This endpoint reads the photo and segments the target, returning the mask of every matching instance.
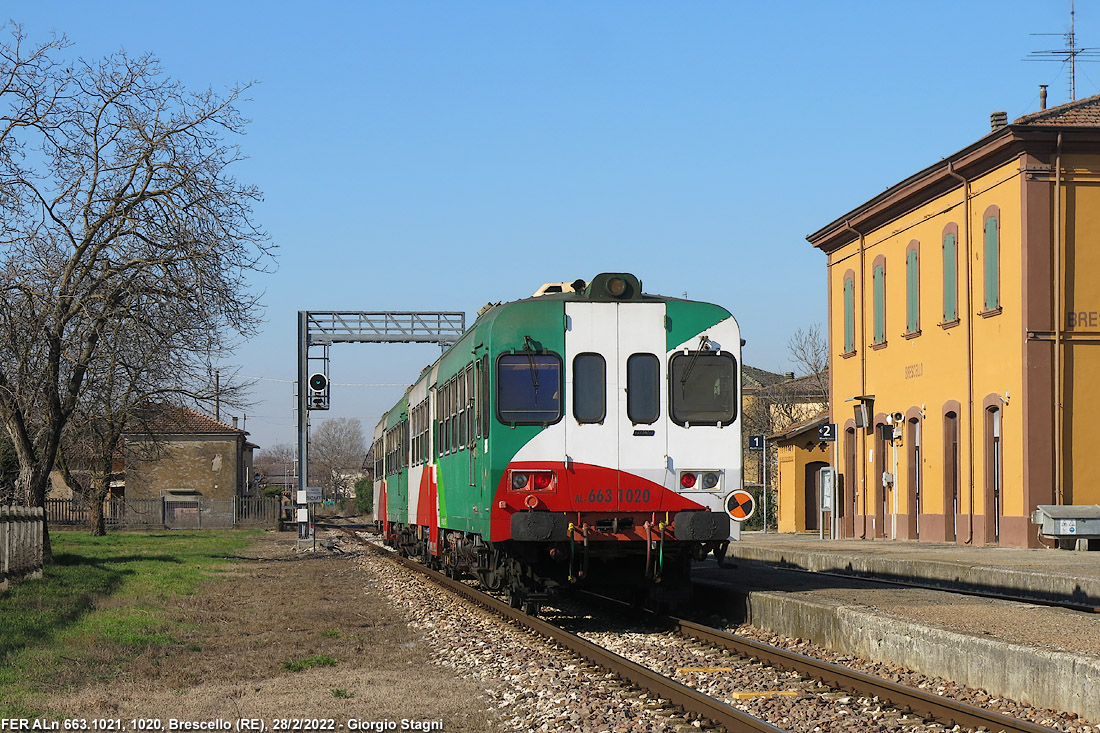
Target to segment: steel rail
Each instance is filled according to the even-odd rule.
[[[688,712],[699,715],[735,733],[782,733],[782,730],[716,699],[684,685],[536,617],[528,615],[504,602],[428,568],[415,561],[385,550],[356,536],[353,531],[343,530],[362,544],[427,577],[432,581],[465,598],[540,634],[610,672]]]
[[[1015,719],[990,711],[844,667],[741,637],[716,629],[678,618],[670,618],[677,633],[700,640],[743,656],[755,658],[774,666],[791,670],[834,686],[844,688],[863,695],[875,696],[895,707],[901,708],[938,722],[1007,733],[1050,733],[1053,729],[1027,721]]]
[[[1047,607],[1059,608],[1082,613],[1100,613],[1100,605],[1048,598],[1041,598],[1019,594],[1011,594],[974,588],[937,585],[930,582],[917,582],[893,579],[858,573],[848,573],[832,571],[819,571],[779,564],[774,564],[755,560],[750,562],[764,564],[777,569],[810,575],[817,575],[842,579],[855,579],[867,582],[886,584],[917,589],[930,590],[948,593],[1015,602]]]

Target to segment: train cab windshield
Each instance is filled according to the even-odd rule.
[[[542,424],[553,423],[561,418],[561,381],[562,361],[556,354],[540,353],[514,353],[501,355],[497,363],[498,392],[497,403],[498,418],[505,424]]]
[[[727,425],[733,422],[737,413],[737,364],[732,354],[706,351],[680,352],[672,357],[670,368],[671,418],[678,424],[718,424]]]

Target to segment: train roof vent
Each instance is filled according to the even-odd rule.
[[[584,291],[586,297],[591,300],[603,301],[607,300],[620,301],[641,300],[642,292],[642,286],[640,280],[630,273],[602,273],[595,276]]]

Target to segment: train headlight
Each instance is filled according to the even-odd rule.
[[[512,474],[512,487],[517,490],[522,489],[528,484],[528,478],[527,474],[521,472],[517,472]]]
[[[680,483],[683,489],[690,489],[694,487],[697,481],[697,477],[694,473],[686,472],[681,475]]]
[[[719,484],[719,477],[717,473],[711,472],[703,474],[703,479],[702,481],[704,489],[713,489]]]
[[[619,277],[613,277],[608,280],[607,287],[609,293],[615,297],[622,297],[626,290],[626,281]]]
[[[550,487],[553,479],[553,474],[549,472],[537,472],[532,475],[533,484],[536,490],[544,490]]]

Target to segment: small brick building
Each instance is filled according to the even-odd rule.
[[[253,451],[257,446],[247,440],[248,433],[236,427],[224,424],[198,412],[181,406],[158,405],[154,414],[145,421],[146,428],[143,432],[126,434],[124,452],[126,469],[125,494],[128,499],[158,499],[166,495],[184,493],[201,495],[204,499],[227,499],[237,496],[250,496],[254,494],[253,465]]]

